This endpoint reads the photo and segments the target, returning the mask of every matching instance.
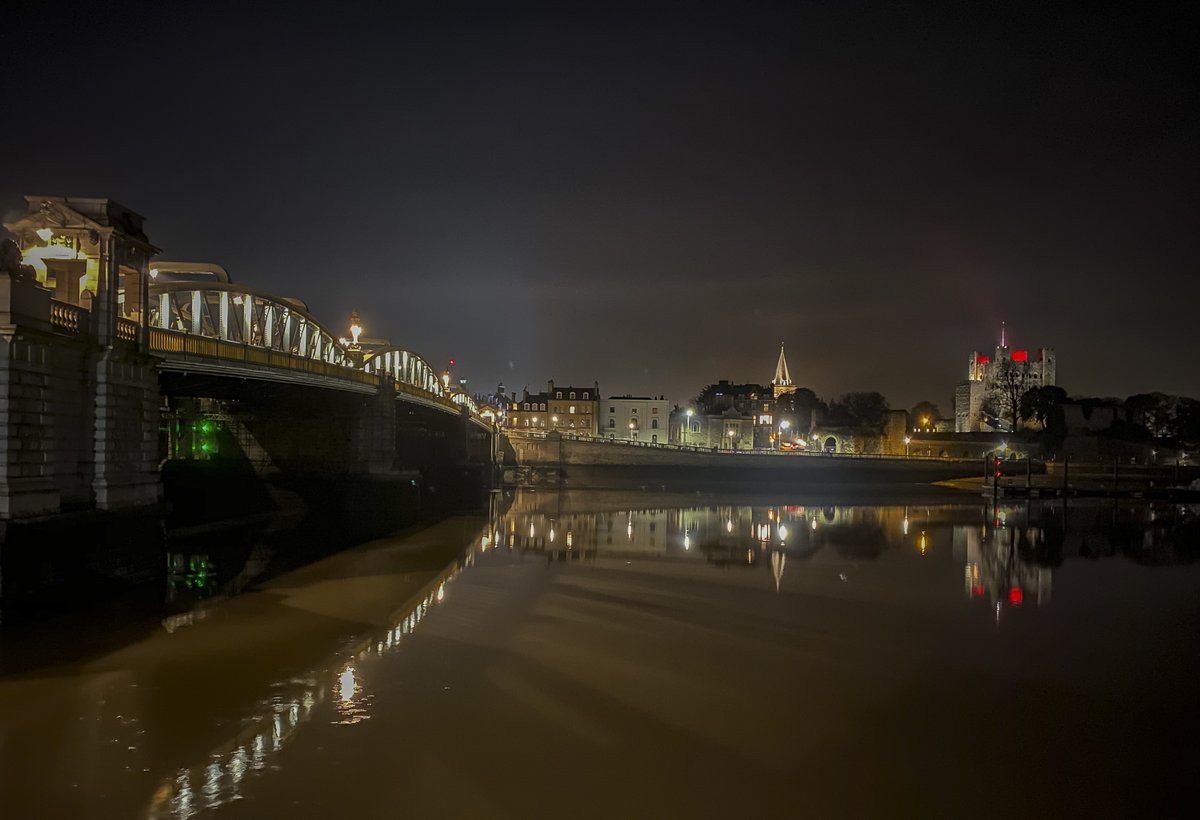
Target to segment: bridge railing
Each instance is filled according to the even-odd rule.
[[[268,349],[255,347],[235,342],[209,338],[160,328],[149,328],[149,348],[155,352],[261,366],[372,385],[378,384],[378,377],[364,371],[315,359],[306,358]]]
[[[52,299],[50,303],[50,323],[55,330],[72,335],[86,333],[89,327],[90,317],[89,311],[82,307],[61,301]]]

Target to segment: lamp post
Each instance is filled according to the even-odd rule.
[[[911,437],[906,435],[903,440],[905,445],[906,451],[905,455],[909,458],[910,453],[910,449]]]
[[[636,423],[631,421],[628,426],[630,431],[629,438],[631,442],[634,440]]]
[[[693,410],[689,408],[686,411],[686,425],[683,432],[683,439],[682,443],[686,445],[686,436],[690,429],[692,416],[693,416]]]
[[[728,431],[728,436],[730,440],[730,450],[735,449],[735,442],[736,432],[733,428]]]
[[[351,359],[360,367],[363,363],[363,353],[360,341],[360,337],[363,330],[360,317],[356,310],[352,310],[350,317],[350,322],[349,329],[351,336],[347,349]]]
[[[778,437],[779,450],[782,451],[782,446],[784,433],[791,423],[785,419],[780,421],[779,425],[780,431]]]

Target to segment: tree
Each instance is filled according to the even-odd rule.
[[[867,429],[878,429],[883,426],[890,408],[885,397],[877,392],[855,392],[845,394],[838,399],[830,403],[829,414],[830,423],[839,426],[857,426]]]
[[[1200,400],[1185,398],[1181,398],[1178,402],[1170,426],[1171,436],[1179,442],[1189,446],[1200,446]]]
[[[1174,403],[1173,398],[1162,393],[1155,392],[1148,394],[1136,394],[1128,397],[1123,403],[1126,421],[1143,427],[1156,437],[1166,435],[1171,424],[1171,407]]]
[[[1019,398],[1019,410],[1022,418],[1036,421],[1044,432],[1048,428],[1056,413],[1061,412],[1061,406],[1067,399],[1067,393],[1063,388],[1055,386],[1042,386],[1029,389]]]
[[[915,404],[910,412],[910,422],[912,426],[922,430],[932,430],[938,421],[942,418],[939,410],[936,404],[928,401],[922,401]]]
[[[1020,399],[1027,390],[1028,382],[1028,367],[1026,363],[1004,359],[997,363],[997,368],[993,390],[996,394],[999,415],[1008,414],[1013,432],[1017,430],[1021,419]]]
[[[775,403],[775,413],[780,418],[787,417],[796,428],[796,432],[806,432],[811,428],[814,411],[822,413],[826,410],[825,406],[811,389],[801,387],[792,392],[782,394]]]

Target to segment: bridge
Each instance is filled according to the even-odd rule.
[[[304,302],[235,283],[220,265],[153,261],[159,252],[146,238],[143,217],[111,200],[29,196],[27,214],[6,226],[12,238],[0,242],[0,520],[90,509],[107,510],[157,504],[162,496],[162,475],[185,469],[178,464],[240,459],[260,474],[287,472],[307,479],[423,475],[451,466],[489,468],[495,451],[495,417],[415,350],[386,343],[360,344],[356,327],[350,340],[313,315]]]

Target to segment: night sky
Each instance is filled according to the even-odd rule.
[[[1197,5],[1136,4],[1114,9],[962,3],[914,8],[856,3],[762,5],[730,2],[719,8],[693,4],[298,4],[261,10],[257,4],[29,5],[7,10],[0,59],[7,94],[0,132],[0,210],[11,219],[27,194],[108,196],[144,214],[163,259],[219,261],[240,282],[303,300],[338,332],[356,307],[368,331],[417,350],[439,368],[451,356],[474,390],[599,380],[603,393],[662,393],[680,403],[714,380],[770,381],[780,340],[786,341],[794,379],[824,396],[875,388],[901,408],[931,398],[948,414],[970,351],[994,346],[1003,319],[1013,347],[1057,347],[1060,383],[1072,393],[1121,396],[1152,389],[1199,396],[1200,122]]]

